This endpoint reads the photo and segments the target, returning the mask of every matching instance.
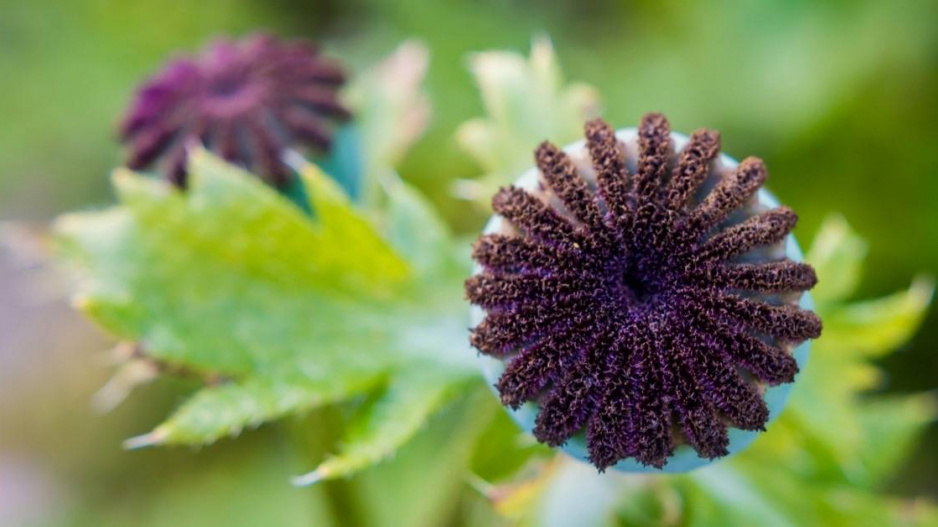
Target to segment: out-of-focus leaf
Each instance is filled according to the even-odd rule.
[[[431,110],[430,102],[422,87],[429,61],[429,50],[422,44],[416,41],[409,41],[402,44],[387,58],[371,70],[360,75],[349,89],[348,98],[355,111],[364,165],[363,170],[365,178],[363,192],[363,201],[367,204],[376,199],[377,183],[402,160],[405,154],[423,133],[429,121]]]
[[[825,339],[828,344],[824,350],[839,350],[874,357],[890,351],[909,340],[919,326],[933,297],[935,286],[933,280],[923,277],[915,280],[908,290],[877,299],[852,303],[841,306],[829,306],[824,315]]]
[[[125,443],[130,448],[160,444],[189,444],[210,443],[227,436],[237,436],[243,429],[255,427],[261,424],[293,413],[304,412],[323,405],[329,404],[368,390],[380,382],[382,374],[372,371],[365,371],[357,374],[351,370],[332,373],[319,372],[314,376],[305,376],[299,371],[283,378],[259,376],[240,383],[228,383],[218,386],[205,388],[188,400],[165,421],[150,433],[129,440]]]
[[[759,488],[753,480],[727,467],[717,465],[702,468],[687,477],[694,484],[687,486],[685,494],[689,511],[690,525],[698,526],[735,525],[747,525],[755,523],[761,526],[784,527],[797,527],[799,524],[797,520],[771,502],[764,489]]]
[[[346,92],[348,105],[352,108],[355,120],[335,130],[332,147],[326,155],[314,159],[315,163],[333,178],[354,200],[362,202],[367,210],[379,203],[379,190],[385,178],[394,174],[394,169],[424,132],[431,116],[431,104],[422,86],[429,61],[429,50],[418,41],[409,41],[402,44],[390,55],[369,70],[357,76]]]
[[[515,53],[490,51],[475,54],[470,59],[470,67],[481,93],[487,117],[466,121],[457,129],[456,139],[461,148],[474,158],[486,173],[481,179],[458,182],[454,192],[461,197],[474,200],[487,208],[489,199],[498,187],[512,182],[525,170],[533,165],[533,151],[539,142],[548,139],[562,144],[580,137],[584,122],[599,113],[599,96],[595,89],[584,84],[565,85],[552,45],[546,37],[533,41],[530,59]]]
[[[484,429],[483,434],[485,441],[479,444],[475,449],[470,467],[475,477],[481,481],[490,482],[499,482],[512,475],[529,460],[534,457],[549,458],[554,452],[548,447],[538,442],[530,435],[520,430],[518,426],[510,417],[507,412],[498,411]]]
[[[844,304],[843,297],[856,288],[857,277],[842,281],[821,297],[816,309],[824,322],[824,333],[815,344],[810,361],[797,379],[787,411],[752,448],[726,464],[749,477],[751,485],[770,496],[796,495],[813,497],[801,503],[779,503],[781,510],[804,507],[796,518],[815,518],[805,524],[836,525],[888,525],[903,511],[888,500],[875,494],[884,479],[907,455],[914,438],[935,415],[935,407],[928,397],[893,397],[886,399],[860,397],[862,393],[878,384],[878,371],[868,363],[869,358],[890,352],[910,338],[921,321],[931,301],[933,287],[928,281],[918,280],[910,290],[881,299]],[[823,226],[814,247],[808,252],[808,261],[818,269],[819,279],[859,273],[864,244],[841,218],[835,217]],[[851,503],[842,507],[833,506],[838,500]],[[815,486],[809,491],[803,490],[807,482]],[[770,468],[785,466],[784,473]]]
[[[130,446],[166,443],[206,443],[276,418],[373,392],[381,384],[392,386],[385,405],[379,405],[346,457],[337,458],[335,471],[345,473],[376,461],[405,441],[458,385],[477,375],[466,341],[462,296],[450,294],[461,285],[444,273],[436,282],[414,274],[417,268],[429,275],[432,261],[420,260],[412,267],[352,206],[341,188],[311,165],[301,170],[315,215],[313,219],[257,180],[202,151],[192,155],[190,187],[182,193],[161,182],[120,170],[115,179],[122,206],[107,211],[67,216],[57,223],[61,248],[78,270],[78,305],[100,324],[124,340],[138,342],[149,359],[221,381],[201,390],[155,431],[131,442]],[[421,384],[411,384],[420,372],[429,375]]]
[[[495,510],[500,516],[515,522],[522,523],[531,521],[531,512],[536,509],[537,502],[541,497],[547,485],[551,480],[551,472],[556,467],[553,463],[545,466],[535,477],[511,484],[496,486],[485,489],[485,495],[491,502]]]
[[[864,484],[874,488],[886,481],[914,448],[915,443],[925,426],[934,421],[938,408],[934,394],[917,394],[910,396],[901,396],[877,397],[860,405],[858,414],[862,436],[867,447],[859,452],[860,462],[865,467]]]
[[[635,525],[678,526],[682,520],[683,509],[686,505],[686,498],[680,493],[676,487],[665,480],[653,477],[644,478],[625,478],[629,483],[627,487],[630,498],[626,500],[620,500],[616,508],[616,514],[620,525],[630,526]]]
[[[720,525],[770,525],[800,527],[814,525],[828,527],[877,527],[885,525],[898,525],[907,512],[901,502],[844,480],[829,480],[796,472],[792,473],[782,470],[766,458],[762,463],[737,461],[708,467],[688,475],[682,483],[690,482],[693,486],[686,495],[688,499],[685,511],[689,525],[713,526]]]
[[[366,503],[367,507],[361,507],[362,525],[377,527],[436,527],[442,525],[460,525],[456,519],[462,514],[462,498],[467,495],[466,467],[474,445],[485,440],[484,425],[495,411],[501,411],[486,388],[479,383],[459,389],[462,396],[447,405],[430,419],[428,426],[423,428],[389,460],[359,473],[353,481],[360,494],[360,503]],[[485,527],[495,527],[490,523]]]
[[[617,477],[605,478],[598,474],[593,466],[566,458],[562,458],[546,484],[539,500],[535,502],[531,517],[531,524],[547,527],[563,527],[569,525],[576,525],[580,527],[610,527],[615,525],[617,505],[624,496],[630,495],[629,489],[636,481]]]
[[[368,407],[366,411],[351,422],[349,431],[338,453],[326,460],[310,473],[294,478],[294,485],[308,485],[324,479],[339,477],[352,473],[381,460],[392,453],[412,437],[434,412],[450,399],[469,377],[464,374],[453,376],[450,371],[421,368],[417,366],[413,371],[397,376],[383,393]]]
[[[854,291],[859,282],[862,269],[862,263],[867,253],[867,243],[852,231],[844,218],[840,216],[833,216],[827,219],[818,233],[806,258],[815,268],[818,278],[818,283],[811,293],[816,302],[823,304],[848,298]]]
[[[857,277],[828,290],[827,301],[818,301],[817,310],[825,324],[822,336],[815,344],[811,359],[794,388],[789,411],[781,417],[797,422],[796,431],[811,443],[816,456],[826,456],[853,481],[870,481],[887,472],[900,462],[912,439],[935,414],[929,405],[897,397],[886,403],[859,401],[859,394],[881,384],[880,372],[867,361],[893,351],[909,339],[923,320],[933,295],[934,287],[930,279],[918,278],[908,290],[877,299],[846,303],[842,297],[855,288]],[[823,227],[808,255],[808,262],[817,266],[820,286],[827,275],[836,281],[838,276],[857,273],[861,266],[864,243],[841,217],[832,217]],[[885,444],[871,434],[867,416],[894,405],[890,420],[896,442]]]
[[[468,273],[468,266],[459,266],[451,232],[448,227],[430,203],[414,188],[396,176],[386,178],[384,184],[387,200],[384,223],[389,243],[409,261],[417,274],[425,277],[429,274],[443,272],[457,272],[460,280]]]

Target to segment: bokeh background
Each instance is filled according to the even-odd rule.
[[[122,160],[113,130],[136,84],[173,53],[194,50],[219,35],[241,35],[257,30],[322,40],[328,51],[357,69],[373,62],[403,39],[417,37],[433,52],[427,85],[435,108],[431,127],[400,172],[428,193],[460,231],[476,230],[483,219],[471,207],[448,196],[450,181],[480,173],[452,140],[457,124],[482,112],[467,66],[468,52],[487,49],[511,49],[526,53],[533,35],[550,34],[568,76],[595,85],[603,95],[604,116],[618,126],[633,125],[646,110],[665,111],[677,131],[706,126],[722,130],[727,153],[762,156],[770,166],[772,190],[802,215],[798,232],[806,244],[825,215],[839,211],[870,244],[864,296],[904,289],[916,273],[938,275],[938,3],[933,0],[810,0],[681,2],[674,0],[322,0],[154,0],[127,2],[116,0],[0,0],[0,219],[40,225],[60,212],[110,203],[108,172]],[[0,525],[283,525],[316,507],[300,493],[283,492],[284,475],[291,471],[276,431],[263,430],[199,453],[183,449],[125,452],[119,441],[147,430],[176,403],[186,386],[160,382],[107,416],[93,413],[88,400],[109,374],[104,352],[113,344],[67,308],[48,272],[37,267],[25,239],[18,255],[0,254]],[[919,336],[885,363],[888,392],[938,390],[938,311],[932,311]],[[904,471],[889,486],[898,493],[938,495],[938,427],[933,426]]]

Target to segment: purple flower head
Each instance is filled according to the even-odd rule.
[[[174,60],[141,87],[120,129],[121,140],[130,147],[126,165],[135,170],[157,166],[177,186],[185,186],[187,147],[194,143],[201,143],[226,159],[243,166],[276,186],[287,183],[289,171],[280,158],[283,150],[290,147],[324,150],[330,147],[332,120],[349,118],[349,113],[337,100],[337,91],[346,79],[341,69],[333,62],[322,57],[314,46],[304,42],[284,42],[268,35],[256,35],[240,42],[220,41],[209,46],[197,57],[185,57]]]
[[[643,117],[635,141],[622,142],[605,122],[597,119],[586,124],[586,155],[575,157],[546,142],[536,150],[539,184],[527,190],[513,186],[499,190],[492,206],[501,219],[500,228],[479,238],[473,254],[482,269],[465,283],[469,301],[485,310],[485,318],[472,332],[471,343],[483,353],[507,362],[497,385],[503,404],[516,409],[528,401],[540,407],[532,430],[538,440],[555,447],[583,434],[592,464],[602,470],[630,457],[645,466],[664,467],[678,445],[689,444],[701,458],[714,459],[729,454],[728,428],[763,431],[770,414],[762,394],[768,386],[792,382],[799,368],[790,351],[797,343],[820,336],[821,322],[812,312],[798,308],[801,293],[817,283],[812,267],[786,258],[783,243],[798,219],[788,207],[765,209],[755,195],[768,175],[762,161],[752,157],[733,167],[719,163],[719,134],[701,129],[677,152],[666,118],[658,113]]]

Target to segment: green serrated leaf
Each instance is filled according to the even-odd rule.
[[[540,38],[533,41],[530,58],[515,53],[491,51],[474,54],[470,59],[470,68],[481,93],[486,116],[468,121],[460,126],[456,135],[457,142],[486,172],[480,180],[461,182],[455,190],[460,197],[474,200],[484,207],[488,208],[488,201],[498,187],[512,182],[525,170],[533,165],[532,153],[537,144],[547,139],[563,144],[579,137],[582,133],[583,122],[599,113],[599,96],[595,89],[584,84],[564,85],[561,72],[552,46],[548,38]]]
[[[312,208],[321,220],[321,245],[343,248],[330,256],[344,265],[348,265],[347,259],[359,251],[366,253],[371,261],[364,264],[367,268],[377,273],[380,278],[374,283],[361,283],[362,288],[368,288],[372,294],[409,274],[408,264],[386,244],[367,219],[352,208],[347,197],[339,186],[314,165],[308,164],[303,167],[302,176],[311,195]],[[347,279],[354,277],[355,273],[349,273]]]
[[[413,372],[396,377],[384,393],[379,396],[364,413],[351,423],[349,432],[339,452],[322,463],[314,471],[293,479],[295,485],[308,485],[322,480],[348,475],[380,461],[392,453],[411,438],[435,411],[454,395],[457,387],[469,377],[454,378],[441,371],[428,370],[417,367]]]
[[[328,184],[313,181],[317,196],[313,203],[321,213],[316,223],[283,198],[259,182],[203,152],[191,155],[191,186],[184,195],[159,182],[124,171],[118,171],[114,180],[125,208],[112,212],[67,217],[58,224],[60,235],[85,264],[85,281],[79,294],[81,308],[123,339],[142,341],[151,357],[229,375],[246,373],[299,356],[315,356],[316,346],[353,346],[353,352],[372,353],[367,342],[380,342],[381,333],[368,338],[368,330],[387,333],[391,325],[381,307],[405,281],[409,273],[406,263],[391,250]],[[336,342],[345,331],[359,336],[359,342]]]
[[[329,372],[319,372],[313,375],[303,375],[299,372],[294,372],[281,378],[251,378],[243,383],[232,382],[203,389],[187,401],[168,419],[148,434],[128,440],[125,444],[129,449],[156,444],[191,444],[210,443],[225,437],[238,435],[244,428],[252,428],[287,415],[306,412],[320,406],[343,400],[355,394],[370,390],[383,380],[384,374],[372,371],[342,370],[336,369]]]
[[[131,442],[130,446],[163,443],[207,443],[270,420],[373,392],[383,382],[395,387],[417,371],[435,371],[441,393],[477,375],[466,343],[464,313],[460,295],[415,295],[422,277],[413,272],[433,274],[431,259],[409,264],[352,205],[340,187],[313,166],[306,167],[302,174],[315,214],[312,218],[253,177],[200,150],[191,156],[189,188],[183,193],[161,182],[122,170],[114,176],[122,206],[109,211],[69,216],[57,222],[62,253],[79,271],[77,303],[95,320],[124,340],[138,342],[149,359],[207,377],[224,379],[223,384],[203,389],[151,433]],[[436,403],[412,415],[411,427],[418,428]],[[410,436],[398,431],[397,440],[384,445],[387,453]],[[367,454],[354,462],[358,468],[378,458]],[[437,283],[442,291],[459,288],[457,281]],[[432,393],[425,392],[428,401],[435,401]]]

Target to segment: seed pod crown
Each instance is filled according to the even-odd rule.
[[[481,270],[465,283],[469,301],[485,310],[485,319],[471,332],[471,343],[483,353],[504,360],[507,365],[496,385],[504,404],[515,409],[530,401],[540,407],[532,432],[539,441],[556,447],[584,433],[591,462],[602,471],[627,457],[660,469],[680,444],[689,444],[701,458],[715,459],[729,454],[728,429],[763,430],[770,415],[762,394],[766,387],[793,381],[799,367],[790,350],[799,342],[820,336],[821,322],[812,312],[798,307],[798,298],[817,282],[812,267],[786,258],[783,245],[798,217],[786,207],[761,208],[756,195],[768,175],[762,161],[753,157],[717,172],[720,136],[711,130],[697,131],[677,153],[667,120],[660,114],[647,114],[639,125],[636,144],[625,145],[605,121],[597,120],[586,123],[587,161],[577,160],[546,141],[536,151],[539,187],[529,190],[513,186],[501,189],[491,202],[503,226],[476,241],[473,254]]]
[[[129,147],[127,165],[132,169],[145,169],[156,165],[177,186],[185,186],[187,148],[195,142],[201,143],[226,159],[249,169],[275,186],[283,186],[288,180],[288,170],[281,160],[284,148],[328,149],[331,141],[331,121],[349,118],[349,113],[338,100],[337,91],[346,78],[336,63],[322,57],[315,46],[304,42],[283,42],[268,35],[257,35],[241,42],[219,41],[210,46],[198,57],[175,59],[140,88],[120,129],[121,138]]]

